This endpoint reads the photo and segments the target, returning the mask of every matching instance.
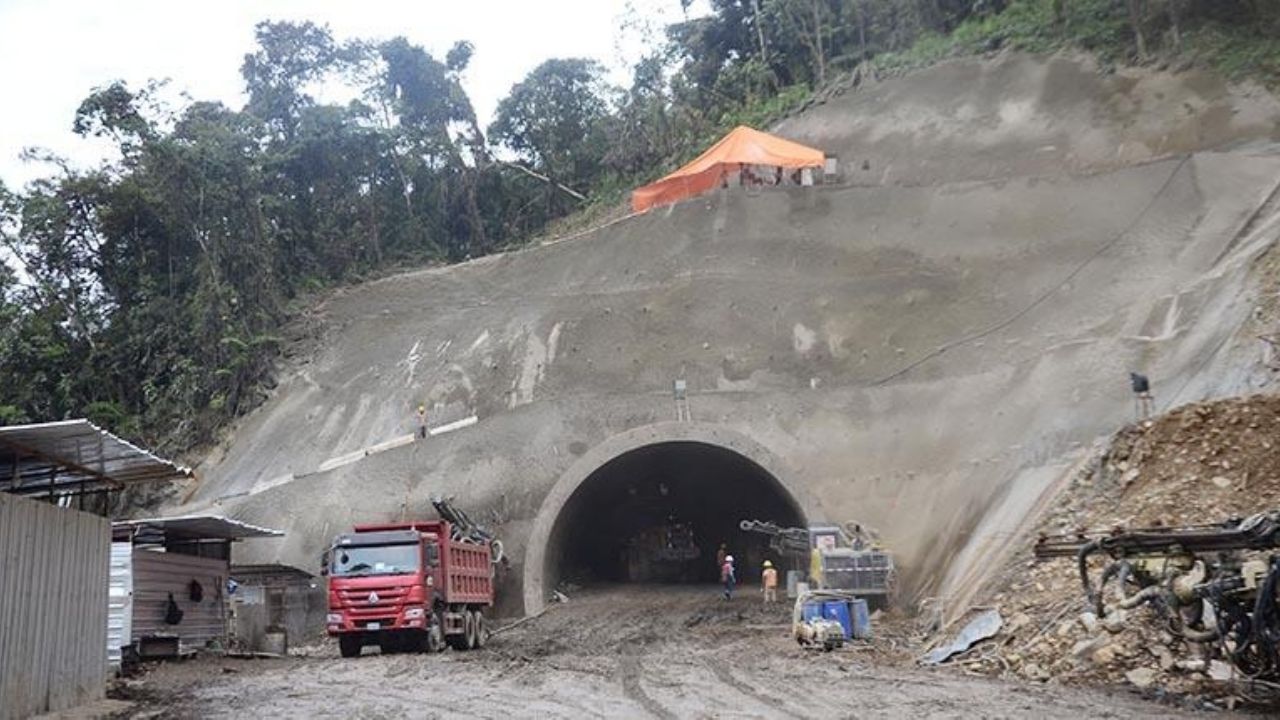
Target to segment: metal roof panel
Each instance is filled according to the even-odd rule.
[[[112,524],[112,528],[159,529],[173,539],[217,539],[232,540],[248,538],[279,537],[285,535],[283,531],[257,526],[217,515],[185,515],[162,518],[152,518],[117,521]]]
[[[119,489],[132,482],[174,480],[193,476],[190,469],[158,456],[98,427],[84,418],[44,423],[0,427],[0,490],[24,495],[63,494]]]

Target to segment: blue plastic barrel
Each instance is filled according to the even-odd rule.
[[[849,607],[849,603],[842,600],[832,600],[823,603],[822,613],[825,618],[839,622],[843,629],[843,634],[846,640],[852,638],[852,625]]]
[[[803,621],[807,622],[817,618],[823,617],[823,607],[821,602],[807,602],[802,605],[802,617]]]
[[[863,599],[856,599],[849,602],[852,637],[859,639],[872,639],[872,630],[867,602]]]

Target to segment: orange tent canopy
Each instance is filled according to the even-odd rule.
[[[696,159],[672,173],[650,184],[634,190],[632,194],[632,209],[641,212],[656,206],[674,203],[703,193],[717,186],[730,167],[741,165],[763,165],[792,169],[824,166],[824,152],[745,126],[738,126]]]

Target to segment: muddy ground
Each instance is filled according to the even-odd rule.
[[[1037,718],[1177,717],[1181,711],[1132,694],[995,680],[944,670],[923,670],[910,665],[911,650],[889,620],[876,640],[830,653],[803,650],[788,638],[789,604],[764,609],[750,592],[724,604],[712,588],[638,588],[633,586],[586,591],[532,621],[492,637],[487,649],[466,653],[381,656],[371,647],[357,660],[342,660],[330,644],[321,645],[313,656],[266,660],[210,658],[160,665],[117,691],[135,702],[125,717],[189,718],[298,717],[752,717]]]

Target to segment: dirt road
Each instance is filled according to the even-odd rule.
[[[341,660],[328,645],[323,656],[274,660],[205,659],[160,666],[128,690],[137,702],[129,715],[167,718],[318,717],[737,717],[1044,718],[1178,716],[1177,710],[1132,696],[1050,686],[1006,683],[962,675],[952,671],[925,671],[890,663],[895,653],[889,640],[829,654],[800,650],[787,636],[788,607],[764,610],[750,594],[723,604],[711,588],[625,588],[584,593],[536,620],[492,638],[489,647],[481,652],[379,656],[371,647],[359,660]]]

